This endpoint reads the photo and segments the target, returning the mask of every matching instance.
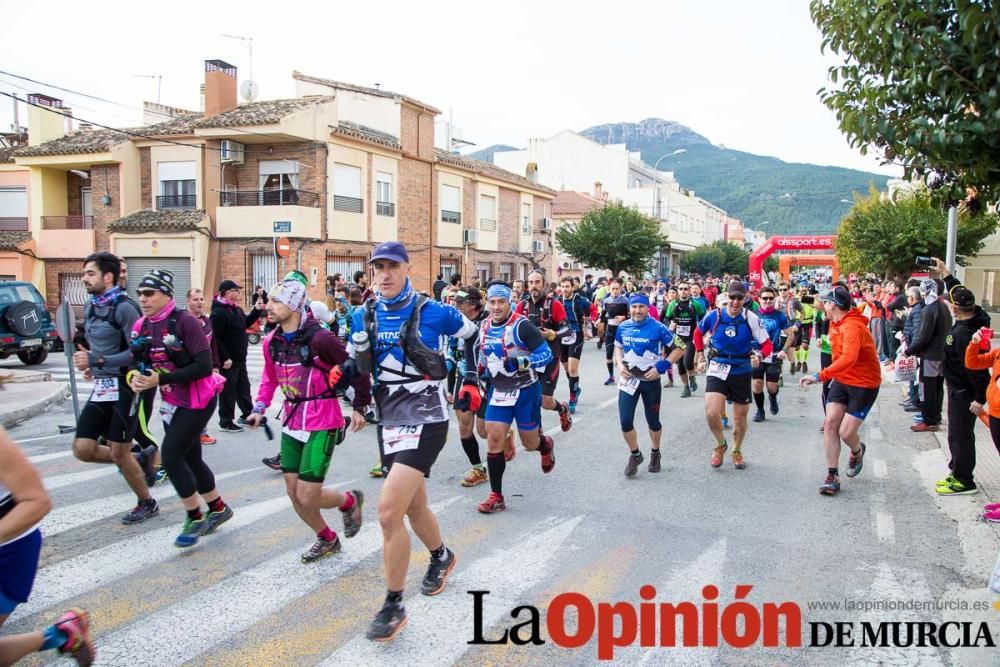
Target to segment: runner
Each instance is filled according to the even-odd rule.
[[[222,379],[212,374],[211,347],[200,322],[187,311],[178,308],[173,298],[174,276],[169,270],[153,269],[142,278],[137,289],[143,317],[136,322],[132,331],[131,354],[138,366],[138,371],[128,373],[133,391],[144,391],[159,386],[161,395],[160,414],[165,432],[162,448],[163,463],[187,513],[181,531],[175,540],[175,546],[183,548],[194,546],[202,535],[211,533],[234,515],[232,509],[225,504],[216,488],[214,475],[202,458],[201,434],[215,410]],[[208,513],[204,514],[200,507],[199,496],[207,503]]]
[[[650,300],[645,294],[635,294],[629,300],[631,318],[618,327],[615,343],[615,357],[619,372],[618,395],[619,416],[624,439],[631,452],[625,470],[625,477],[634,477],[643,458],[637,439],[634,423],[635,410],[641,397],[651,443],[650,461],[647,470],[653,474],[661,471],[661,457],[660,446],[662,427],[659,417],[662,389],[659,381],[660,375],[672,363],[677,363],[685,354],[687,343],[661,323],[649,316]],[[666,359],[660,359],[660,346],[668,347],[675,346]]]
[[[539,450],[543,474],[551,472],[555,464],[553,439],[540,431],[540,407],[542,391],[536,372],[549,366],[553,359],[552,351],[541,332],[524,316],[511,310],[512,291],[504,283],[497,283],[490,286],[487,293],[487,304],[491,317],[484,322],[481,334],[479,365],[490,376],[490,391],[487,397],[486,417],[488,438],[488,450],[487,461],[491,493],[478,508],[481,513],[494,513],[506,509],[502,488],[502,480],[506,465],[503,451],[508,430],[516,419],[521,445],[529,451]]]
[[[828,367],[832,362],[832,350],[829,339],[829,321],[822,308],[817,308],[814,323],[815,334],[820,346],[820,365],[822,370]],[[831,380],[827,379],[822,382],[821,402],[825,416],[830,384]],[[823,423],[820,427],[820,432],[825,432],[825,418]]]
[[[799,298],[803,309],[799,328],[796,335],[795,368],[803,373],[808,373],[808,357],[814,324],[818,310],[815,304],[815,298],[809,291],[809,286],[802,286]]]
[[[538,270],[529,273],[527,283],[528,297],[517,304],[516,312],[529,320],[549,343],[552,353],[550,364],[539,375],[542,391],[542,408],[558,412],[561,430],[566,433],[572,426],[572,418],[568,404],[554,400],[554,393],[558,382],[561,340],[568,338],[572,330],[561,302],[545,290],[544,275]],[[541,435],[542,425],[539,420],[538,428]]]
[[[343,373],[342,365],[349,359],[344,343],[306,312],[307,290],[298,280],[284,280],[271,288],[267,309],[279,327],[263,341],[264,369],[253,411],[247,420],[248,427],[255,429],[264,422],[266,412],[279,388],[284,397],[282,413],[281,459],[287,493],[297,514],[317,535],[317,541],[300,557],[305,564],[341,550],[340,539],[323,518],[321,510],[337,508],[341,511],[346,538],[354,537],[361,528],[364,498],[361,490],[343,492],[322,488],[335,447],[343,442],[346,428],[338,399],[334,391],[335,379]],[[351,381],[354,388],[353,408],[364,414],[370,401],[369,377],[356,374]]]
[[[615,385],[613,356],[614,352],[614,344],[617,328],[629,315],[628,297],[622,293],[622,281],[617,278],[612,278],[609,284],[609,293],[601,302],[602,306],[601,321],[605,327],[603,337],[606,349],[606,365],[608,373],[608,379],[604,382],[605,386]]]
[[[697,350],[696,363],[701,373],[707,370],[705,401],[707,423],[716,443],[711,461],[712,468],[720,468],[729,445],[723,433],[721,418],[727,398],[733,403],[733,447],[732,458],[735,469],[745,469],[745,461],[741,449],[747,428],[747,416],[751,399],[751,370],[758,366],[762,355],[766,357],[772,353],[772,343],[757,314],[743,308],[746,292],[742,282],[732,281],[728,287],[727,295],[728,301],[725,310],[714,310],[706,315],[695,330],[694,343]],[[754,342],[760,345],[760,353],[754,352]],[[707,355],[704,349],[707,345],[710,349]]]
[[[443,383],[447,373],[441,349],[441,337],[453,335],[466,340],[468,358],[473,358],[476,327],[451,306],[442,305],[414,292],[411,286],[409,257],[404,244],[389,241],[375,247],[369,264],[374,266],[376,297],[354,313],[351,351],[361,375],[375,374],[375,400],[380,413],[377,439],[389,469],[380,497],[378,515],[383,535],[387,590],[384,604],[368,628],[367,638],[378,641],[391,641],[406,624],[403,592],[410,557],[410,537],[402,518],[407,517],[415,533],[430,551],[430,563],[422,581],[421,592],[427,596],[441,593],[458,557],[443,544],[437,520],[429,509],[425,480],[447,439],[448,412]],[[468,394],[471,408],[478,407],[478,380],[473,373],[463,381],[460,398]],[[360,431],[367,423],[363,412],[353,411],[351,431]]]
[[[803,308],[801,303],[787,281],[778,282],[778,295],[775,304],[775,308],[784,312],[790,324],[797,325],[803,313]],[[786,338],[787,334],[783,334],[779,342],[779,348],[784,350],[786,346]],[[790,375],[796,374],[796,367],[794,363],[790,363],[791,368]],[[779,369],[783,366],[784,360],[778,361]]]
[[[203,331],[211,346],[212,358],[212,374],[220,374],[221,365],[219,360],[217,348],[213,335],[211,320],[204,312],[205,297],[203,291],[197,288],[190,288],[186,295],[187,309],[202,325]],[[209,435],[206,428],[202,432],[200,440],[203,445],[212,445],[217,443],[217,439]]]
[[[778,352],[764,357],[759,365],[752,369],[753,382],[752,391],[757,410],[753,421],[759,423],[765,421],[764,404],[764,385],[766,380],[771,415],[777,415],[779,411],[777,398],[783,363],[795,343],[796,327],[790,323],[784,311],[774,308],[777,295],[772,287],[763,287],[759,294],[761,307],[757,314],[771,341],[773,349],[778,349]]]
[[[572,279],[565,277],[560,282],[561,296],[558,300],[566,314],[571,331],[562,337],[561,358],[570,387],[569,411],[575,414],[581,392],[579,374],[579,368],[585,336],[585,327],[591,311],[591,302],[583,295],[576,291]]]
[[[132,359],[129,349],[129,336],[140,315],[136,306],[118,286],[120,263],[116,255],[102,252],[89,255],[84,261],[83,283],[91,297],[85,312],[85,337],[90,351],[80,348],[73,356],[75,368],[94,377],[94,388],[79,417],[73,448],[75,457],[84,462],[116,464],[138,499],[136,506],[121,519],[126,525],[139,523],[159,514],[159,506],[148,490],[150,477],[155,484],[154,453],[147,450],[134,457],[131,450],[138,421],[139,406],[126,380],[125,371]]]
[[[42,539],[38,525],[51,509],[51,501],[37,472],[5,430],[0,429],[0,628],[17,606],[28,601],[38,568]],[[74,658],[79,666],[91,666],[96,654],[89,632],[89,618],[86,611],[74,608],[67,611],[52,625],[40,631],[0,637],[0,665],[11,665],[31,653],[55,649]]]
[[[861,473],[866,446],[860,439],[859,432],[863,422],[876,400],[881,382],[881,369],[874,343],[865,317],[852,307],[852,300],[848,289],[838,286],[822,295],[821,301],[830,324],[830,341],[832,352],[832,364],[818,373],[802,377],[799,381],[800,387],[827,380],[831,381],[827,402],[824,430],[824,448],[829,473],[818,491],[824,495],[835,495],[840,491],[839,464],[841,441],[850,448],[851,454],[845,474],[852,478]]]
[[[690,397],[697,388],[697,383],[694,374],[695,367],[694,363],[695,353],[693,342],[694,331],[698,323],[705,315],[706,311],[701,302],[692,298],[690,284],[683,281],[678,286],[678,299],[669,303],[662,315],[661,321],[668,326],[684,344],[684,353],[677,365],[680,380],[683,386],[681,398]]]

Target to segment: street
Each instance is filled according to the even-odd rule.
[[[715,647],[641,648],[639,636],[612,653],[620,664],[999,665],[996,648],[862,646],[861,621],[968,622],[973,640],[982,621],[1000,642],[1000,614],[985,586],[997,552],[999,530],[975,519],[987,495],[939,499],[932,484],[947,473],[944,456],[933,435],[910,433],[908,417],[898,408],[899,386],[886,383],[862,433],[868,449],[863,471],[832,498],[816,493],[824,475],[819,387],[802,392],[786,370],[780,414],[749,425],[744,471],[709,467],[712,440],[704,420],[704,377],[693,397],[681,400],[679,387],[663,390],[663,472],[650,475],[644,462],[634,480],[623,477],[628,454],[619,429],[616,387],[605,387],[604,352],[587,343],[581,368],[583,392],[572,431],[562,434],[554,411],[542,414],[546,431],[555,436],[556,470],[542,475],[537,454],[519,449],[505,476],[506,512],[486,516],[475,511],[490,487],[461,488],[459,482],[469,466],[458,441],[457,422],[427,484],[446,543],[460,559],[443,595],[421,597],[419,587],[428,553],[415,538],[405,598],[410,623],[394,642],[375,645],[363,636],[385,593],[376,509],[381,481],[367,475],[377,458],[374,426],[349,436],[335,454],[326,485],[365,492],[364,528],[339,553],[307,566],[298,559],[315,538],[290,507],[280,475],[259,463],[278,450],[261,432],[220,433],[213,418],[208,430],[219,442],[204,449],[223,497],[235,509],[235,518],[188,551],[172,546],[184,514],[170,484],[155,489],[162,513],[139,526],[123,526],[119,519],[136,501],[114,467],[84,464],[72,458],[69,435],[58,435],[57,426],[74,422],[69,401],[10,430],[40,471],[54,502],[42,526],[45,543],[33,595],[6,623],[4,634],[41,628],[71,605],[90,610],[100,665],[423,665],[577,665],[598,663],[598,629],[581,648],[561,648],[550,637],[550,603],[559,593],[580,593],[596,605],[624,601],[639,608],[643,585],[653,586],[656,602],[692,602],[697,608],[698,643],[708,644],[712,631],[706,585],[717,587],[718,617],[739,595],[754,608],[794,601],[801,610],[801,631],[789,641],[783,620],[777,648],[764,648],[764,635],[743,650],[719,638]],[[470,645],[476,634],[474,595],[479,590],[481,639],[496,641],[517,623],[522,642],[532,635],[528,610],[513,619],[510,611],[525,604],[539,609],[538,638],[545,643]],[[981,610],[835,610],[832,605],[888,600],[980,605]],[[854,622],[853,646],[809,647],[820,623]],[[66,378],[64,357],[54,354],[40,368]],[[584,627],[572,605],[565,615],[565,632],[571,636]],[[641,407],[635,416],[640,445],[648,461],[649,447]],[[262,363],[260,345],[251,348],[250,377],[255,386]],[[43,664],[54,653],[30,655],[22,664]],[[326,513],[333,530],[342,531],[336,511]],[[556,396],[565,401],[568,389],[563,375]],[[626,635],[619,619],[606,630]],[[814,348],[809,366],[818,371],[819,353]],[[660,642],[662,626],[649,634]]]

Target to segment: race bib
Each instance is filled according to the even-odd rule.
[[[97,378],[94,382],[93,390],[89,400],[92,402],[117,402],[119,399],[119,387],[117,378]]]
[[[305,430],[292,429],[286,426],[282,428],[282,433],[302,443],[306,443],[309,440],[310,432]]]
[[[494,390],[492,394],[490,404],[499,407],[505,407],[514,406],[518,400],[520,389],[514,389],[509,391],[504,391]]]
[[[628,377],[620,376],[618,383],[618,389],[623,392],[629,395],[634,395],[639,387],[640,378],[634,377]]]
[[[561,338],[561,342],[566,345],[571,345],[575,343],[578,337],[575,332],[567,335]]]
[[[159,412],[162,422],[165,426],[170,424],[171,420],[177,409],[176,405],[171,404],[161,401],[160,404]]]
[[[401,451],[416,449],[418,447],[422,431],[423,425],[410,425],[394,427],[384,427],[382,432],[384,453],[388,455],[397,453]]]
[[[727,380],[731,367],[727,364],[723,364],[713,360],[709,364],[707,374],[709,376],[718,378],[722,380]]]
[[[676,329],[676,335],[683,337],[688,337],[691,333],[691,325],[678,325]]]

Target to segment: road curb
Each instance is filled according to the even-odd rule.
[[[6,411],[0,411],[0,425],[8,427],[42,413],[54,404],[64,400],[68,397],[69,387],[68,383],[67,382],[52,383],[54,386],[43,391],[34,402],[26,406]]]

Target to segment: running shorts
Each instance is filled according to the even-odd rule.
[[[751,401],[751,373],[736,375],[729,375],[725,380],[712,376],[706,377],[705,393],[718,393],[723,395],[731,402],[737,404],[749,404]]]
[[[766,379],[767,382],[777,382],[782,372],[783,361],[778,360],[771,362],[761,362],[759,366],[753,369],[751,374],[753,379]]]
[[[826,402],[843,404],[847,406],[847,413],[861,420],[865,419],[873,406],[878,396],[879,388],[866,388],[842,384],[836,380],[832,380]]]
[[[17,605],[27,601],[31,592],[37,571],[42,540],[40,531],[36,529],[26,535],[0,547],[0,615],[9,615]]]
[[[813,323],[809,323],[807,324],[803,323],[800,327],[800,334],[797,340],[800,345],[809,343],[812,339]]]
[[[574,342],[570,344],[562,343],[561,345],[560,358],[561,362],[567,363],[570,358],[579,360],[581,358],[584,341],[582,332],[576,332],[576,337]]]
[[[540,372],[538,373],[538,377],[541,388],[541,392],[543,396],[553,396],[558,383],[560,372],[559,357],[555,356],[551,362]]]
[[[323,482],[331,461],[334,448],[343,442],[346,429],[342,428],[309,432],[307,440],[303,442],[286,432],[282,433],[280,448],[282,473],[297,473],[300,480],[307,482]]]
[[[540,383],[536,382],[519,390],[519,395],[514,405],[506,406],[499,406],[491,404],[494,391],[491,387],[486,400],[487,405],[486,416],[486,422],[498,422],[508,425],[516,421],[519,431],[534,431],[539,428],[541,421],[541,405],[542,389]]]
[[[428,478],[430,471],[447,440],[449,421],[432,423],[423,424],[419,439],[415,446],[389,454],[385,453],[383,436],[385,427],[380,425],[377,432],[380,451],[385,466],[390,469],[394,463],[399,463],[420,471]]]
[[[130,416],[133,394],[124,377],[118,378],[118,398],[113,401],[95,401],[93,394],[81,411],[76,430],[76,438],[96,441],[102,436],[107,442],[129,443],[133,440],[139,416]]]

